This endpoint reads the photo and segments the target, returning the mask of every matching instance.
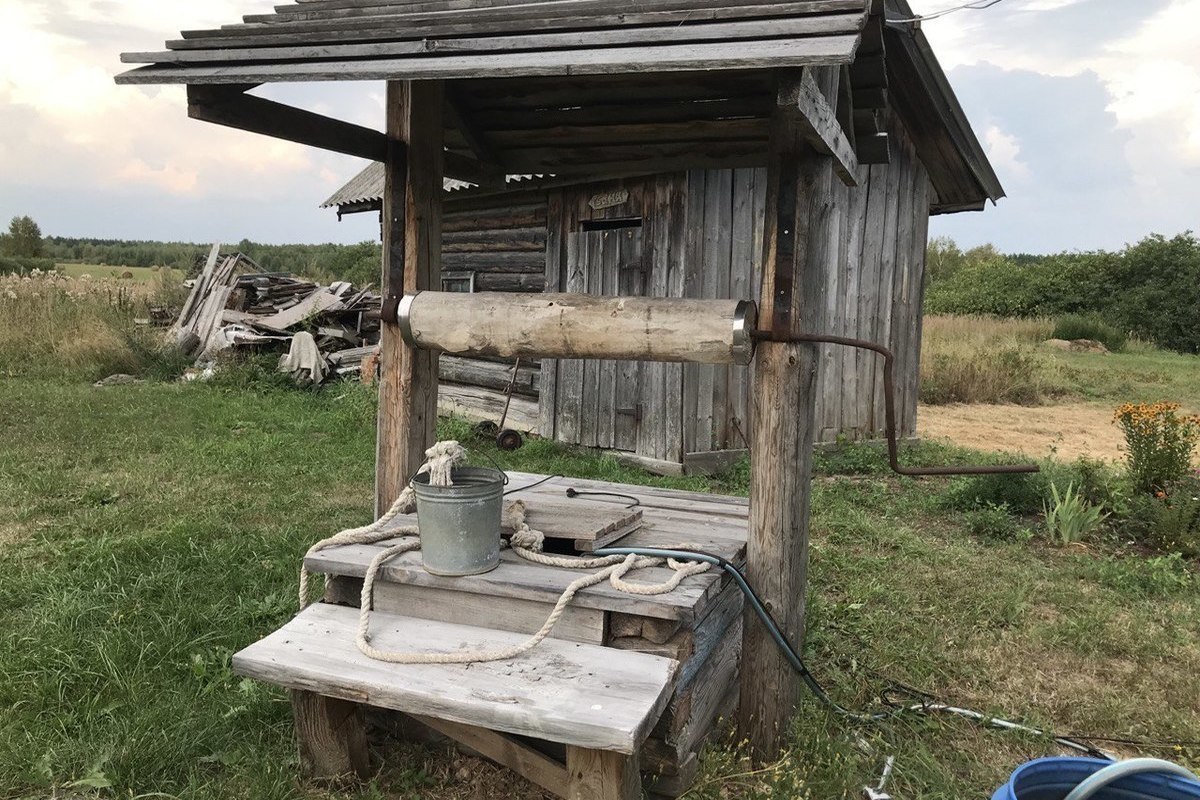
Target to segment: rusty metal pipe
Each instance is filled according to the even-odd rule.
[[[750,333],[753,340],[789,344],[830,344],[868,350],[883,356],[884,366],[885,422],[889,467],[898,474],[913,477],[967,475],[1016,474],[1038,473],[1041,468],[1036,464],[990,465],[936,467],[905,467],[899,464],[895,401],[894,364],[894,354],[889,348],[868,340],[817,334],[798,334],[778,333],[766,330],[755,330]]]

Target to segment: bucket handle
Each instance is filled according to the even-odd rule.
[[[484,451],[480,451],[483,456],[502,474],[502,486],[509,486],[509,477],[507,473],[495,459],[492,455]]]
[[[1096,792],[1121,779],[1128,776],[1150,772],[1164,773],[1200,782],[1200,778],[1182,766],[1164,760],[1152,758],[1136,758],[1114,763],[1098,771],[1082,782],[1066,796],[1065,800],[1085,800],[1093,796]]]

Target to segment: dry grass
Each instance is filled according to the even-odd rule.
[[[1012,403],[1024,405],[1036,405],[1067,393],[1068,387],[1055,360],[1036,346],[1052,334],[1053,322],[1048,320],[1006,320],[988,317],[966,317],[930,316],[925,319],[921,367],[921,402],[928,404],[964,403]]]
[[[26,276],[0,275],[0,373],[17,374],[66,375],[89,377],[142,370],[157,347],[155,331],[140,330],[133,321],[148,314],[150,306],[170,301],[178,293],[177,274],[162,270],[154,280],[137,282],[128,280],[36,272]]]

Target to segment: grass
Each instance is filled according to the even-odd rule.
[[[1123,352],[1106,354],[1060,352],[1039,346],[1055,332],[1053,320],[1021,320],[980,317],[930,315],[925,318],[922,345],[921,398],[924,403],[1015,403],[1025,405],[1078,401],[1147,402],[1174,400],[1194,409],[1200,393],[1200,357],[1159,350],[1142,341],[1130,340]]]
[[[165,267],[134,267],[76,263],[58,263],[56,268],[70,277],[79,278],[86,276],[97,279],[105,278],[122,280],[135,283],[152,283],[167,275],[174,280],[183,280],[184,276],[180,271]],[[127,272],[130,278],[122,278]]]
[[[161,330],[135,324],[136,318],[149,316],[151,306],[182,304],[182,287],[169,271],[159,271],[153,281],[135,281],[98,277],[72,277],[57,272],[22,278],[0,275],[0,376],[33,375],[95,380],[117,372],[161,376],[179,372],[184,364],[178,355],[163,346]]]
[[[307,545],[339,528],[367,522],[372,483],[374,398],[360,386],[301,393],[234,381],[216,385],[141,384],[97,389],[71,381],[17,377],[0,381],[0,572],[0,708],[0,797],[403,798],[540,797],[537,793],[480,762],[418,747],[388,748],[389,767],[368,786],[341,790],[299,783],[285,695],[231,675],[229,654],[277,627],[293,613],[296,568]],[[1192,739],[1200,728],[1200,598],[1191,566],[1177,559],[1144,559],[1113,538],[1062,549],[1012,534],[996,515],[972,518],[964,483],[890,478],[877,450],[858,448],[821,457],[814,504],[808,660],[847,705],[869,704],[890,677],[965,705],[1061,730],[1163,740]],[[1055,750],[1044,740],[985,730],[955,719],[905,717],[879,726],[851,726],[804,697],[784,757],[764,770],[751,769],[731,744],[707,752],[694,798],[853,798],[875,779],[884,756],[897,756],[894,795],[932,800],[988,795],[1020,761]],[[680,487],[745,493],[745,467],[717,480],[649,477],[613,461],[533,441],[502,463],[509,467]],[[936,463],[972,455],[927,445],[907,458]],[[1167,748],[1151,752],[1200,766],[1200,752]],[[991,487],[987,497],[1022,503],[1021,495]],[[447,421],[442,436],[463,435],[463,423]]]

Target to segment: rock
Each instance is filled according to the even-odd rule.
[[[94,383],[94,387],[101,387],[139,383],[144,382],[131,375],[119,373],[107,377]]]
[[[1105,346],[1099,341],[1083,339],[1073,340],[1070,341],[1061,339],[1049,339],[1044,342],[1044,345],[1050,347],[1066,352],[1108,354],[1109,352]]]

